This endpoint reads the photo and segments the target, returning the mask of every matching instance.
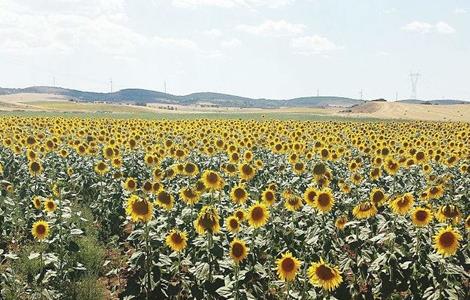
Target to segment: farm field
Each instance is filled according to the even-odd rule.
[[[228,119],[209,113],[156,115],[145,111],[136,111],[134,115],[114,112],[111,119],[101,112],[92,118],[56,110],[65,102],[61,99],[44,102],[36,99],[23,105],[49,107],[51,111],[3,112],[0,121],[0,299],[366,299],[469,299],[470,292],[470,203],[470,122],[382,121],[356,111],[365,120],[334,114],[325,116],[289,111],[277,121],[270,113],[234,114]]]

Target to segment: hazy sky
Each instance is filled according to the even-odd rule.
[[[445,98],[470,99],[470,1],[464,0],[255,0],[0,0],[0,87],[23,87],[33,85],[52,85],[54,78],[57,86],[96,91],[109,91],[111,77],[114,89],[134,87],[162,90],[166,80],[168,93],[185,94],[198,91],[215,91],[251,97],[284,98],[313,95],[336,95],[358,98],[361,88],[366,99],[384,97],[390,99],[411,97],[409,72],[419,72],[418,98]]]

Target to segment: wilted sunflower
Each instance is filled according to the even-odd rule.
[[[217,209],[211,206],[204,206],[199,213],[197,218],[194,222],[194,225],[198,234],[204,234],[207,232],[213,234],[217,234],[220,230],[220,218]]]
[[[186,203],[190,205],[193,205],[200,201],[200,194],[193,188],[189,187],[185,187],[181,189],[179,194],[181,199]]]
[[[233,203],[238,204],[244,204],[248,198],[248,193],[245,188],[241,185],[237,185],[232,188],[230,193],[230,197]]]
[[[304,199],[306,203],[312,207],[314,207],[317,194],[320,192],[313,187],[308,187],[304,193]]]
[[[45,210],[49,213],[53,213],[56,210],[57,206],[54,200],[50,198],[47,198],[45,202],[44,201],[44,206]]]
[[[387,197],[383,191],[383,190],[376,188],[375,188],[371,191],[370,196],[370,202],[375,204],[377,207],[381,205],[385,202],[387,201]]]
[[[423,207],[418,207],[413,210],[413,211],[411,215],[412,221],[413,224],[419,227],[424,227],[426,226],[432,221],[433,217],[431,210]]]
[[[353,212],[354,217],[358,219],[364,219],[372,217],[376,215],[377,213],[377,208],[372,203],[368,202],[362,202],[354,207]]]
[[[327,189],[326,189],[317,193],[314,203],[314,207],[322,213],[326,213],[330,211],[332,208],[335,202],[331,190]]]
[[[240,223],[239,219],[235,216],[231,216],[226,219],[226,226],[229,232],[234,233],[238,233],[240,229]]]
[[[441,223],[451,222],[455,224],[459,223],[461,219],[461,213],[458,207],[454,205],[450,204],[446,204],[446,205],[441,206],[438,210],[435,216],[437,220]]]
[[[264,203],[254,203],[248,210],[248,223],[249,223],[251,227],[256,228],[260,227],[266,224],[269,218],[269,211]]]
[[[40,221],[37,221],[33,224],[31,232],[34,238],[38,240],[44,240],[49,234],[50,228],[49,230],[49,225],[46,221],[42,220],[38,220]]]
[[[303,204],[302,202],[302,198],[298,196],[292,196],[285,199],[284,204],[287,210],[292,211],[296,211],[302,208]]]
[[[174,204],[174,200],[173,196],[169,193],[163,190],[162,190],[157,194],[156,199],[156,204],[160,207],[165,209],[166,210],[170,210],[172,209]]]
[[[135,179],[131,177],[130,177],[126,179],[126,180],[123,184],[123,186],[126,190],[130,192],[134,192],[137,188],[137,183]]]
[[[220,175],[216,172],[211,170],[206,170],[202,175],[202,180],[204,184],[205,187],[209,189],[218,190],[222,189],[224,185],[224,182]]]
[[[268,206],[272,206],[275,202],[276,201],[275,192],[269,189],[267,189],[263,191],[261,196],[262,202],[268,204]]]
[[[34,206],[36,209],[40,209],[42,205],[43,198],[40,196],[34,196],[32,200],[32,202]]]
[[[345,225],[348,221],[348,220],[347,216],[343,215],[339,217],[338,217],[335,222],[335,225],[337,229],[342,230],[344,229]]]
[[[394,213],[401,215],[405,215],[412,207],[414,203],[414,198],[412,194],[411,193],[407,193],[402,196],[395,199],[390,202],[390,207]]]
[[[316,286],[320,287],[325,290],[330,291],[334,290],[341,284],[343,280],[340,272],[338,268],[334,266],[330,266],[324,262],[322,258],[320,258],[320,262],[312,263],[307,272],[311,283]]]
[[[31,174],[31,175],[36,176],[42,173],[43,171],[43,167],[40,161],[31,161],[29,164],[29,170]]]
[[[230,244],[230,256],[234,261],[237,265],[238,264],[246,258],[248,254],[249,248],[247,248],[245,241],[237,239],[234,239]]]
[[[277,273],[280,279],[287,282],[292,281],[294,280],[299,269],[300,269],[301,263],[297,258],[293,257],[291,253],[288,250],[286,253],[282,254],[282,257],[276,261],[277,267]]]
[[[145,199],[141,199],[136,195],[131,195],[127,201],[126,213],[131,217],[132,221],[137,222],[141,222],[145,223],[150,221],[153,216],[153,204]]]
[[[165,241],[168,247],[170,247],[173,251],[178,252],[183,250],[187,245],[187,233],[183,231],[180,231],[176,229],[172,229],[167,235]]]
[[[443,255],[445,257],[454,255],[456,253],[459,246],[459,242],[462,238],[459,232],[448,225],[449,226],[441,228],[438,232],[434,237],[434,247],[438,253]]]

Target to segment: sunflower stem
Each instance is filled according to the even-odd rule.
[[[235,264],[235,300],[238,300],[239,298],[239,266],[236,262]]]
[[[289,298],[290,283],[291,282],[287,281],[286,286],[286,298],[284,299],[288,300]]]
[[[149,237],[149,228],[148,223],[145,223],[145,234],[146,252],[147,258],[146,263],[147,283],[147,287],[146,296],[147,300],[151,299],[150,298],[150,293],[152,290],[151,268],[152,259],[151,256],[151,251]]]

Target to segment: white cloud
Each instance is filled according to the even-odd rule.
[[[317,35],[311,36],[305,36],[291,39],[291,46],[295,53],[301,54],[305,55],[318,54],[324,53],[340,49],[337,45],[325,37]]]
[[[173,6],[183,8],[211,7],[230,8],[238,7],[254,9],[255,8],[260,7],[277,8],[283,6],[288,5],[296,1],[294,0],[172,0]]]
[[[467,12],[467,10],[462,8],[456,8],[454,11],[455,14],[466,14]]]
[[[289,36],[301,34],[305,30],[306,26],[302,24],[298,24],[290,23],[284,20],[276,21],[268,20],[258,25],[237,25],[236,29],[244,32],[256,35],[269,36],[273,36],[277,37],[282,36]]]
[[[222,35],[222,31],[218,29],[214,29],[216,28],[212,29],[211,29],[203,31],[203,34],[210,37],[215,38],[221,37]]]
[[[236,48],[242,45],[242,43],[239,39],[233,38],[231,39],[222,41],[221,44],[222,47],[227,48]]]
[[[451,34],[455,32],[455,29],[449,25],[449,24],[442,21],[438,22],[435,24],[428,23],[426,22],[414,21],[410,23],[409,23],[402,27],[403,30],[411,32],[425,33],[438,32],[436,33],[447,34]]]

